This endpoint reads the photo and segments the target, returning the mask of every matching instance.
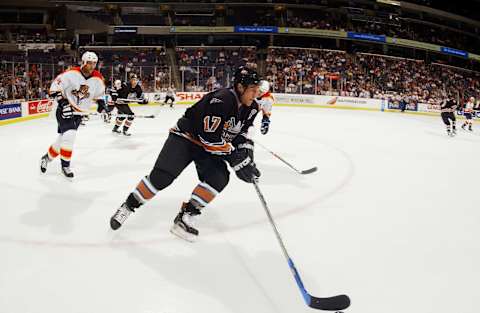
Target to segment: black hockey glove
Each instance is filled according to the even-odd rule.
[[[251,158],[252,162],[254,159],[254,143],[252,140],[245,138],[245,140],[241,143],[240,143],[235,147],[238,149],[244,149],[247,151],[247,155]]]
[[[50,98],[57,101],[58,107],[61,111],[61,117],[64,119],[69,119],[73,117],[73,109],[67,99],[63,97],[62,93],[58,91],[50,94]]]
[[[261,122],[261,130],[260,128],[261,134],[263,134],[264,135],[268,133],[270,122],[270,120],[268,116],[264,115]]]
[[[58,104],[61,109],[61,115],[63,119],[71,119],[73,116],[73,109],[66,99],[64,99],[58,102]]]
[[[238,178],[248,183],[253,183],[253,181],[257,179],[261,174],[259,170],[257,169],[255,164],[248,154],[247,149],[237,149],[232,152],[233,153],[226,158],[232,168],[235,172]]]

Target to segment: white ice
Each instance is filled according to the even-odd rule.
[[[192,244],[171,236],[169,229],[182,201],[187,200],[197,181],[193,164],[171,185],[133,215],[119,231],[109,229],[109,218],[143,176],[149,173],[171,127],[186,108],[182,106],[176,108],[136,107],[138,113],[160,113],[157,119],[135,119],[130,138],[112,135],[110,126],[94,118],[78,131],[72,163],[76,176],[73,182],[66,181],[59,173],[59,160],[51,163],[45,176],[39,174],[39,159],[56,137],[56,122],[51,119],[41,119],[0,127],[0,194],[0,313],[189,313],[312,312],[304,303],[253,187],[237,179],[233,173],[229,185],[205,211],[200,220],[200,239]],[[478,174],[480,170],[480,129],[476,124],[474,134],[461,131],[456,138],[449,138],[439,117],[419,116],[388,113],[305,108],[285,108],[275,107],[269,135],[256,134],[256,139],[300,169],[318,166],[316,173],[301,177],[260,147],[256,147],[256,159],[262,174],[260,185],[288,250],[298,269],[308,292],[319,297],[345,293],[351,297],[352,305],[345,313],[477,313],[480,285],[480,208],[478,204]]]

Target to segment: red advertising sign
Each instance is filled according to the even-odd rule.
[[[29,115],[42,113],[46,113],[51,111],[53,106],[53,102],[48,99],[44,99],[46,100],[30,101],[28,103],[28,109]]]
[[[207,92],[178,92],[176,93],[177,101],[196,101],[201,99],[206,93]]]

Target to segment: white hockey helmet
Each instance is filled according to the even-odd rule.
[[[270,85],[268,81],[266,80],[261,80],[259,84],[259,91],[262,96],[270,90]]]
[[[98,58],[96,54],[95,53],[90,51],[86,51],[82,56],[82,65],[86,64],[86,62],[93,62],[97,63],[98,62]]]
[[[122,84],[121,80],[117,79],[116,81],[115,79],[114,86],[114,87],[118,89],[121,88]]]

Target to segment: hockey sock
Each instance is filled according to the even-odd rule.
[[[47,155],[48,155],[50,161],[57,157],[60,153],[60,148],[62,140],[62,134],[59,134],[57,137],[56,141],[49,147]]]
[[[125,122],[124,127],[123,129],[125,133],[127,131],[129,127],[131,127],[134,118],[132,117],[128,117],[126,121]]]
[[[55,158],[60,154],[58,150],[55,150],[54,145],[51,145],[48,150],[47,156],[48,156],[49,161],[51,161]]]
[[[206,183],[204,182],[200,182],[195,188],[192,193],[190,202],[197,208],[200,209],[204,207],[213,200],[218,193],[215,189]]]
[[[60,155],[62,166],[63,167],[68,167],[70,166],[70,162],[72,155],[73,146],[75,139],[76,135],[76,131],[74,130],[69,130],[62,134],[62,141],[60,151]]]
[[[158,191],[153,185],[150,180],[149,176],[145,176],[138,184],[134,191],[130,194],[127,200],[127,204],[131,207],[135,208],[138,207],[154,197]]]
[[[115,122],[116,125],[115,126],[116,130],[117,129],[122,125],[123,119],[119,118],[117,118]]]

